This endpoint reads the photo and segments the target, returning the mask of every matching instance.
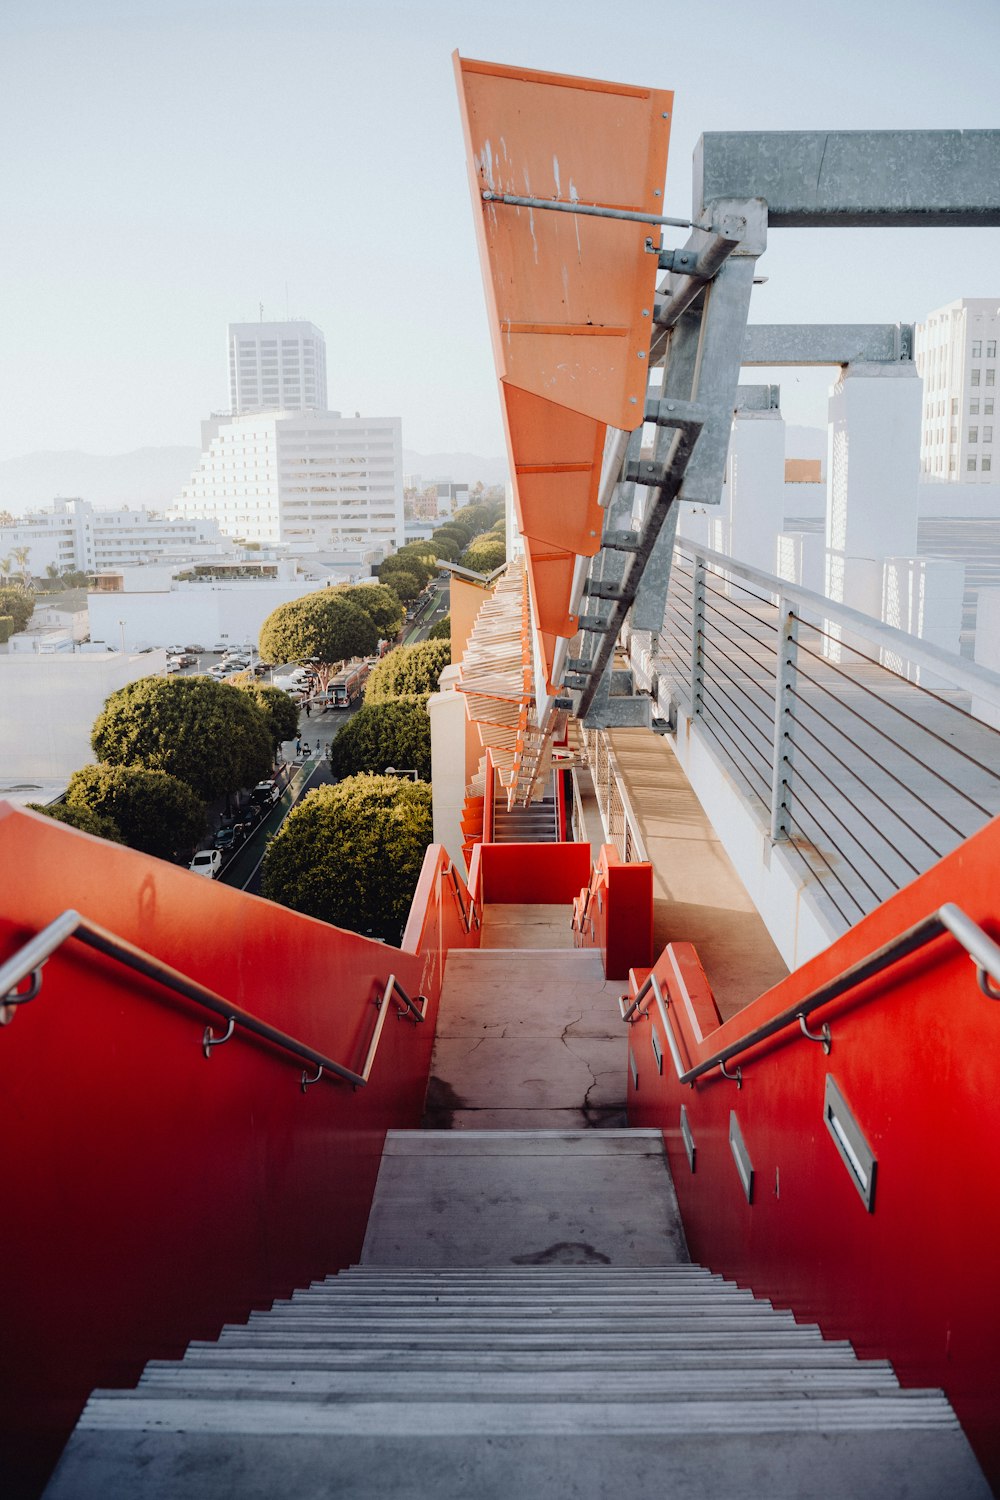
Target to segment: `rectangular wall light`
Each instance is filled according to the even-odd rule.
[[[735,1111],[730,1111],[729,1142],[739,1177],[748,1203],[752,1203],[754,1176],[753,1166],[742,1135]]]
[[[686,1108],[683,1104],[680,1109],[680,1131],[684,1144],[691,1172],[695,1172],[696,1150]]]
[[[877,1161],[865,1137],[832,1076],[827,1073],[825,1086],[824,1117],[827,1128],[855,1186],[869,1213],[873,1212],[877,1165]]]

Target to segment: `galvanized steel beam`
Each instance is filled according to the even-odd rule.
[[[766,201],[769,227],[1000,226],[1000,131],[913,131],[721,132],[704,133],[695,148],[693,167],[693,219],[700,220],[718,199],[761,197]]]
[[[913,362],[914,328],[912,324],[776,324],[749,325],[745,331],[742,360],[743,366],[801,366],[846,365],[854,363],[896,363]]]

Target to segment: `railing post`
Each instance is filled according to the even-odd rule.
[[[704,635],[706,600],[705,573],[705,559],[696,554],[692,580],[691,654],[691,710],[693,719],[701,714],[704,676]]]
[[[790,600],[779,598],[778,633],[775,676],[770,838],[773,842],[788,839],[791,833],[790,806],[790,784],[793,750],[791,731],[794,715],[794,698],[792,690],[796,681],[797,671],[798,619]]]

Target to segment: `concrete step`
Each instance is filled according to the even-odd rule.
[[[279,1309],[251,1314],[245,1327],[259,1331],[274,1328],[287,1335],[298,1330],[331,1333],[367,1328],[377,1332],[391,1327],[408,1336],[422,1329],[473,1333],[557,1331],[585,1339],[590,1332],[613,1332],[624,1336],[647,1332],[713,1331],[722,1328],[745,1329],[751,1337],[759,1325],[768,1329],[801,1327],[790,1312],[773,1312],[770,1306],[749,1302],[739,1307],[640,1309],[632,1314],[609,1309],[593,1314],[578,1309],[538,1308],[530,1311],[502,1310],[488,1312],[436,1306],[408,1309],[385,1308],[304,1310]]]
[[[107,1421],[110,1403],[86,1412],[46,1493],[48,1500],[106,1500],[109,1496],[161,1500],[265,1500],[287,1495],[317,1500],[335,1494],[339,1500],[501,1500],[514,1495],[537,1500],[602,1500],[621,1493],[660,1500],[719,1500],[719,1496],[766,1496],[768,1500],[989,1500],[989,1492],[961,1434],[941,1425],[922,1431],[908,1424],[860,1431],[821,1428],[793,1431],[753,1423],[731,1432],[723,1418],[706,1449],[705,1433],[665,1432],[657,1425],[663,1407],[650,1408],[655,1430],[647,1429],[641,1403],[630,1403],[619,1420],[629,1424],[620,1430],[605,1423],[589,1431],[592,1407],[578,1409],[589,1425],[556,1432],[549,1429],[427,1432],[421,1429],[419,1408],[406,1431],[385,1430],[376,1425],[382,1413],[361,1407],[366,1425],[345,1435],[333,1429],[341,1408],[320,1408],[325,1424],[309,1421],[316,1409],[307,1403],[282,1408],[289,1416],[283,1431],[272,1435],[258,1425],[274,1408],[251,1402],[227,1403],[240,1419],[232,1428],[192,1423],[189,1403],[175,1402],[172,1427],[162,1406],[149,1425],[134,1427]],[[527,1410],[520,1406],[509,1413],[520,1422]]]
[[[589,1372],[594,1368],[594,1352],[586,1348],[514,1350],[476,1347],[455,1350],[424,1347],[398,1349],[358,1345],[325,1349],[280,1348],[252,1349],[212,1344],[191,1344],[180,1362],[186,1366],[270,1369],[404,1369],[428,1372],[443,1370],[483,1371],[487,1370]],[[848,1342],[821,1341],[814,1344],[751,1350],[685,1348],[652,1351],[618,1347],[600,1352],[600,1369],[609,1375],[639,1370],[662,1372],[689,1370],[712,1370],[724,1373],[738,1369],[749,1372],[780,1368],[793,1368],[801,1370],[854,1368],[858,1360]]]
[[[300,1330],[283,1333],[278,1329],[223,1328],[218,1341],[220,1347],[295,1348],[303,1349],[359,1347],[450,1349],[460,1350],[481,1348],[486,1337],[492,1349],[571,1350],[580,1346],[575,1330],[507,1333],[489,1330],[447,1333],[439,1330],[413,1329],[409,1334],[396,1330],[380,1331],[368,1328],[330,1333]],[[629,1350],[668,1351],[679,1349],[730,1349],[737,1337],[750,1348],[795,1348],[808,1342],[822,1343],[820,1333],[793,1326],[786,1330],[761,1328],[748,1331],[745,1325],[721,1322],[711,1328],[658,1333],[646,1331],[627,1334]],[[587,1332],[586,1346],[595,1358],[608,1349],[620,1348],[624,1335],[618,1330],[605,1333]]]

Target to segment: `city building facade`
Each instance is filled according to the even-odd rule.
[[[181,518],[209,517],[230,536],[263,543],[306,542],[333,549],[380,548],[384,553],[404,544],[401,419],[392,417],[345,418],[335,411],[288,412],[282,411],[213,419],[205,425],[205,446],[199,466],[171,513]]]
[[[91,572],[105,568],[140,564],[163,558],[195,557],[220,550],[224,540],[215,521],[192,516],[168,518],[146,509],[98,510],[83,498],[56,499],[51,506],[27,514],[8,527],[0,527],[0,556],[13,554],[15,549],[27,548],[26,570],[38,578],[54,567],[59,573],[70,571]]]
[[[915,361],[924,384],[920,456],[921,476],[938,482],[995,484],[1000,482],[1000,465],[994,459],[994,431],[1000,441],[1000,429],[996,425],[998,345],[1000,338],[1000,298],[961,298],[931,312],[925,322],[915,326]]]
[[[326,350],[323,333],[310,321],[297,320],[282,322],[235,323],[228,325],[229,382],[231,414],[237,415],[270,410],[298,411],[327,409]]]

